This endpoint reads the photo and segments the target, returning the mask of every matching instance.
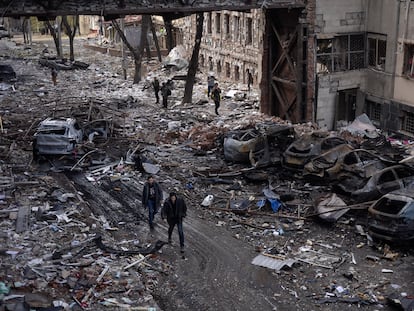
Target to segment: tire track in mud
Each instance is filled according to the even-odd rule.
[[[184,231],[186,248],[184,258],[179,252],[179,247],[177,229],[173,232],[173,245],[166,245],[162,250],[162,256],[174,266],[174,271],[167,276],[162,276],[159,287],[152,293],[160,307],[164,310],[256,310],[292,310],[293,305],[283,307],[277,306],[272,295],[281,289],[276,289],[275,279],[269,271],[251,264],[251,260],[256,256],[251,247],[233,237],[229,231],[197,216],[197,209],[190,208],[184,222]],[[146,226],[136,227],[137,217],[146,225],[146,216],[141,215],[142,209],[136,205],[140,200],[140,188],[135,180],[125,183],[113,183],[109,181],[102,181],[99,185],[95,185],[86,180],[82,174],[69,176],[79,191],[83,192],[85,201],[87,201],[91,210],[96,216],[103,215],[112,223],[127,222],[121,229],[132,230],[142,237],[146,235],[155,241],[158,239],[167,240],[167,223],[160,221],[159,213],[155,220],[156,226],[154,232],[148,232]],[[115,186],[122,190],[113,190]]]
[[[270,301],[274,292],[271,286],[259,286],[255,284],[270,284],[270,280],[263,283],[261,277],[269,278],[271,273],[267,271],[265,275],[260,275],[261,268],[251,265],[251,261],[256,254],[242,243],[233,237],[226,230],[199,218],[194,211],[190,211],[184,222],[184,231],[186,242],[185,260],[181,259],[179,254],[169,251],[163,252],[168,256],[172,257],[176,268],[174,281],[167,280],[167,286],[174,286],[175,290],[166,294],[167,301],[160,303],[168,310],[175,308],[182,310],[252,310],[256,309],[263,310],[283,310],[276,307],[274,303]],[[178,253],[178,244],[174,250]]]

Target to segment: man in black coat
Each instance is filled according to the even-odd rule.
[[[150,228],[153,229],[153,222],[155,214],[158,212],[162,198],[162,190],[159,184],[155,180],[153,176],[149,176],[146,183],[144,185],[142,196],[142,204],[145,209],[148,208],[148,220]]]
[[[182,254],[184,251],[184,242],[183,223],[183,219],[186,215],[187,208],[184,200],[175,194],[177,193],[171,192],[168,199],[164,203],[163,208],[161,214],[162,219],[166,218],[169,225],[168,232],[168,241],[171,245],[171,235],[176,224],[177,226],[180,243],[180,250]]]

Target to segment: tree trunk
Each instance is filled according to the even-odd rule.
[[[50,33],[52,36],[55,44],[57,55],[57,57],[61,57],[62,56],[60,52],[59,44],[59,40],[58,35],[54,28],[48,19],[47,21],[46,19],[45,23],[50,32]]]
[[[196,20],[196,32],[195,43],[194,47],[188,70],[184,94],[183,103],[192,103],[193,88],[196,72],[198,67],[198,63],[199,53],[203,29],[204,13],[197,13]]]
[[[134,49],[130,43],[128,41],[124,33],[116,20],[112,20],[112,24],[116,30],[120,37],[123,43],[127,46],[131,53],[134,59],[135,69],[134,78],[133,83],[136,84],[140,82],[141,78],[141,53],[140,49]],[[141,39],[142,41],[142,36]]]
[[[67,16],[62,16],[62,24],[64,25],[66,34],[69,38],[70,48],[70,60],[73,61],[74,61],[74,38],[76,34],[78,23],[79,25],[79,16],[76,15],[74,21],[73,31],[68,21]]]
[[[165,28],[166,28],[166,35],[167,35],[166,39],[166,43],[168,52],[170,52],[173,48],[174,47],[173,32],[172,30],[173,28],[171,20],[163,16]]]
[[[162,61],[160,49],[158,39],[156,33],[156,31],[154,25],[152,21],[152,18],[150,18],[150,27],[152,34],[153,38],[157,53],[158,59],[160,62]]]
[[[150,19],[151,19],[150,15],[143,15],[142,19],[141,34],[141,40],[140,44],[141,50],[141,55],[143,54],[144,48],[145,48],[147,52],[147,57],[149,61],[151,58],[150,50],[149,45],[147,38],[149,25],[150,23]]]

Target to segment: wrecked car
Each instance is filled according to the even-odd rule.
[[[229,132],[224,139],[224,156],[227,161],[246,163],[250,162],[252,166],[258,167],[275,163],[280,162],[280,151],[285,149],[286,142],[292,134],[292,128],[290,125],[278,124],[262,124],[260,129],[252,129]]]
[[[33,154],[35,157],[39,155],[64,155],[71,154],[76,150],[77,144],[81,143],[83,139],[83,131],[76,120],[73,118],[48,118],[40,122],[33,139]]]
[[[367,150],[361,149],[354,149],[349,145],[340,145],[325,153],[309,161],[304,168],[304,175],[309,175],[321,177],[327,177],[330,179],[339,179],[348,174],[354,174],[367,179],[380,170],[395,163],[392,161],[379,156]]]
[[[349,179],[337,185],[346,193],[350,193],[353,200],[357,202],[363,202],[378,199],[380,196],[395,190],[401,189],[414,182],[414,170],[404,165],[393,165],[395,166],[388,167],[373,174],[368,180],[358,177]]]
[[[412,184],[409,187],[391,192],[383,196],[368,208],[368,231],[371,236],[383,240],[394,242],[414,242],[414,188]]]
[[[347,144],[347,141],[345,139],[338,137],[321,137],[316,135],[318,134],[314,133],[311,135],[307,135],[293,142],[286,150],[283,155],[283,165],[288,168],[302,170],[307,162],[312,159],[321,154],[335,147],[343,144]]]

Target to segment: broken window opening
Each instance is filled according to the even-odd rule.
[[[238,16],[234,16],[233,19],[233,27],[234,41],[238,41],[240,37],[239,29],[240,21],[240,17]]]
[[[201,53],[200,58],[199,62],[200,66],[200,67],[204,67],[205,58],[203,53],[202,55]]]
[[[380,125],[381,115],[382,109],[382,105],[379,103],[373,102],[375,101],[366,100],[365,105],[365,112],[370,119],[373,123],[373,124],[377,126]]]
[[[215,27],[216,29],[216,33],[220,33],[221,31],[221,13],[216,13],[216,17],[215,21],[216,25],[215,23],[216,27]]]
[[[229,14],[225,14],[224,17],[224,24],[225,34],[229,34],[230,32],[230,16]]]
[[[228,78],[232,77],[231,76],[231,74],[230,63],[226,62],[225,64],[226,76]]]
[[[405,111],[403,111],[404,116],[403,114],[401,125],[401,130],[405,131],[409,133],[414,134],[414,113]]]
[[[216,63],[217,71],[217,72],[219,75],[222,71],[221,61],[219,59]]]
[[[368,66],[373,67],[378,70],[384,71],[385,69],[386,53],[386,36],[382,35],[368,34]]]
[[[207,30],[210,35],[212,32],[212,13],[210,12],[208,13],[207,24]]]
[[[414,78],[414,44],[405,44],[404,49],[404,60],[403,75],[404,75],[410,78]]]
[[[213,61],[211,56],[210,56],[208,61],[209,63],[209,70],[212,71],[213,71],[214,67],[213,69],[214,66]]]
[[[349,35],[338,36],[331,39],[317,39],[317,73],[326,73],[343,71],[360,69],[366,67],[365,62],[365,47],[364,34],[347,34]]]
[[[253,25],[252,18],[247,18],[246,25],[247,34],[246,35],[246,44],[252,44],[253,40]]]
[[[234,77],[235,81],[239,81],[240,79],[240,73],[239,66],[235,65],[237,66],[234,66]]]

